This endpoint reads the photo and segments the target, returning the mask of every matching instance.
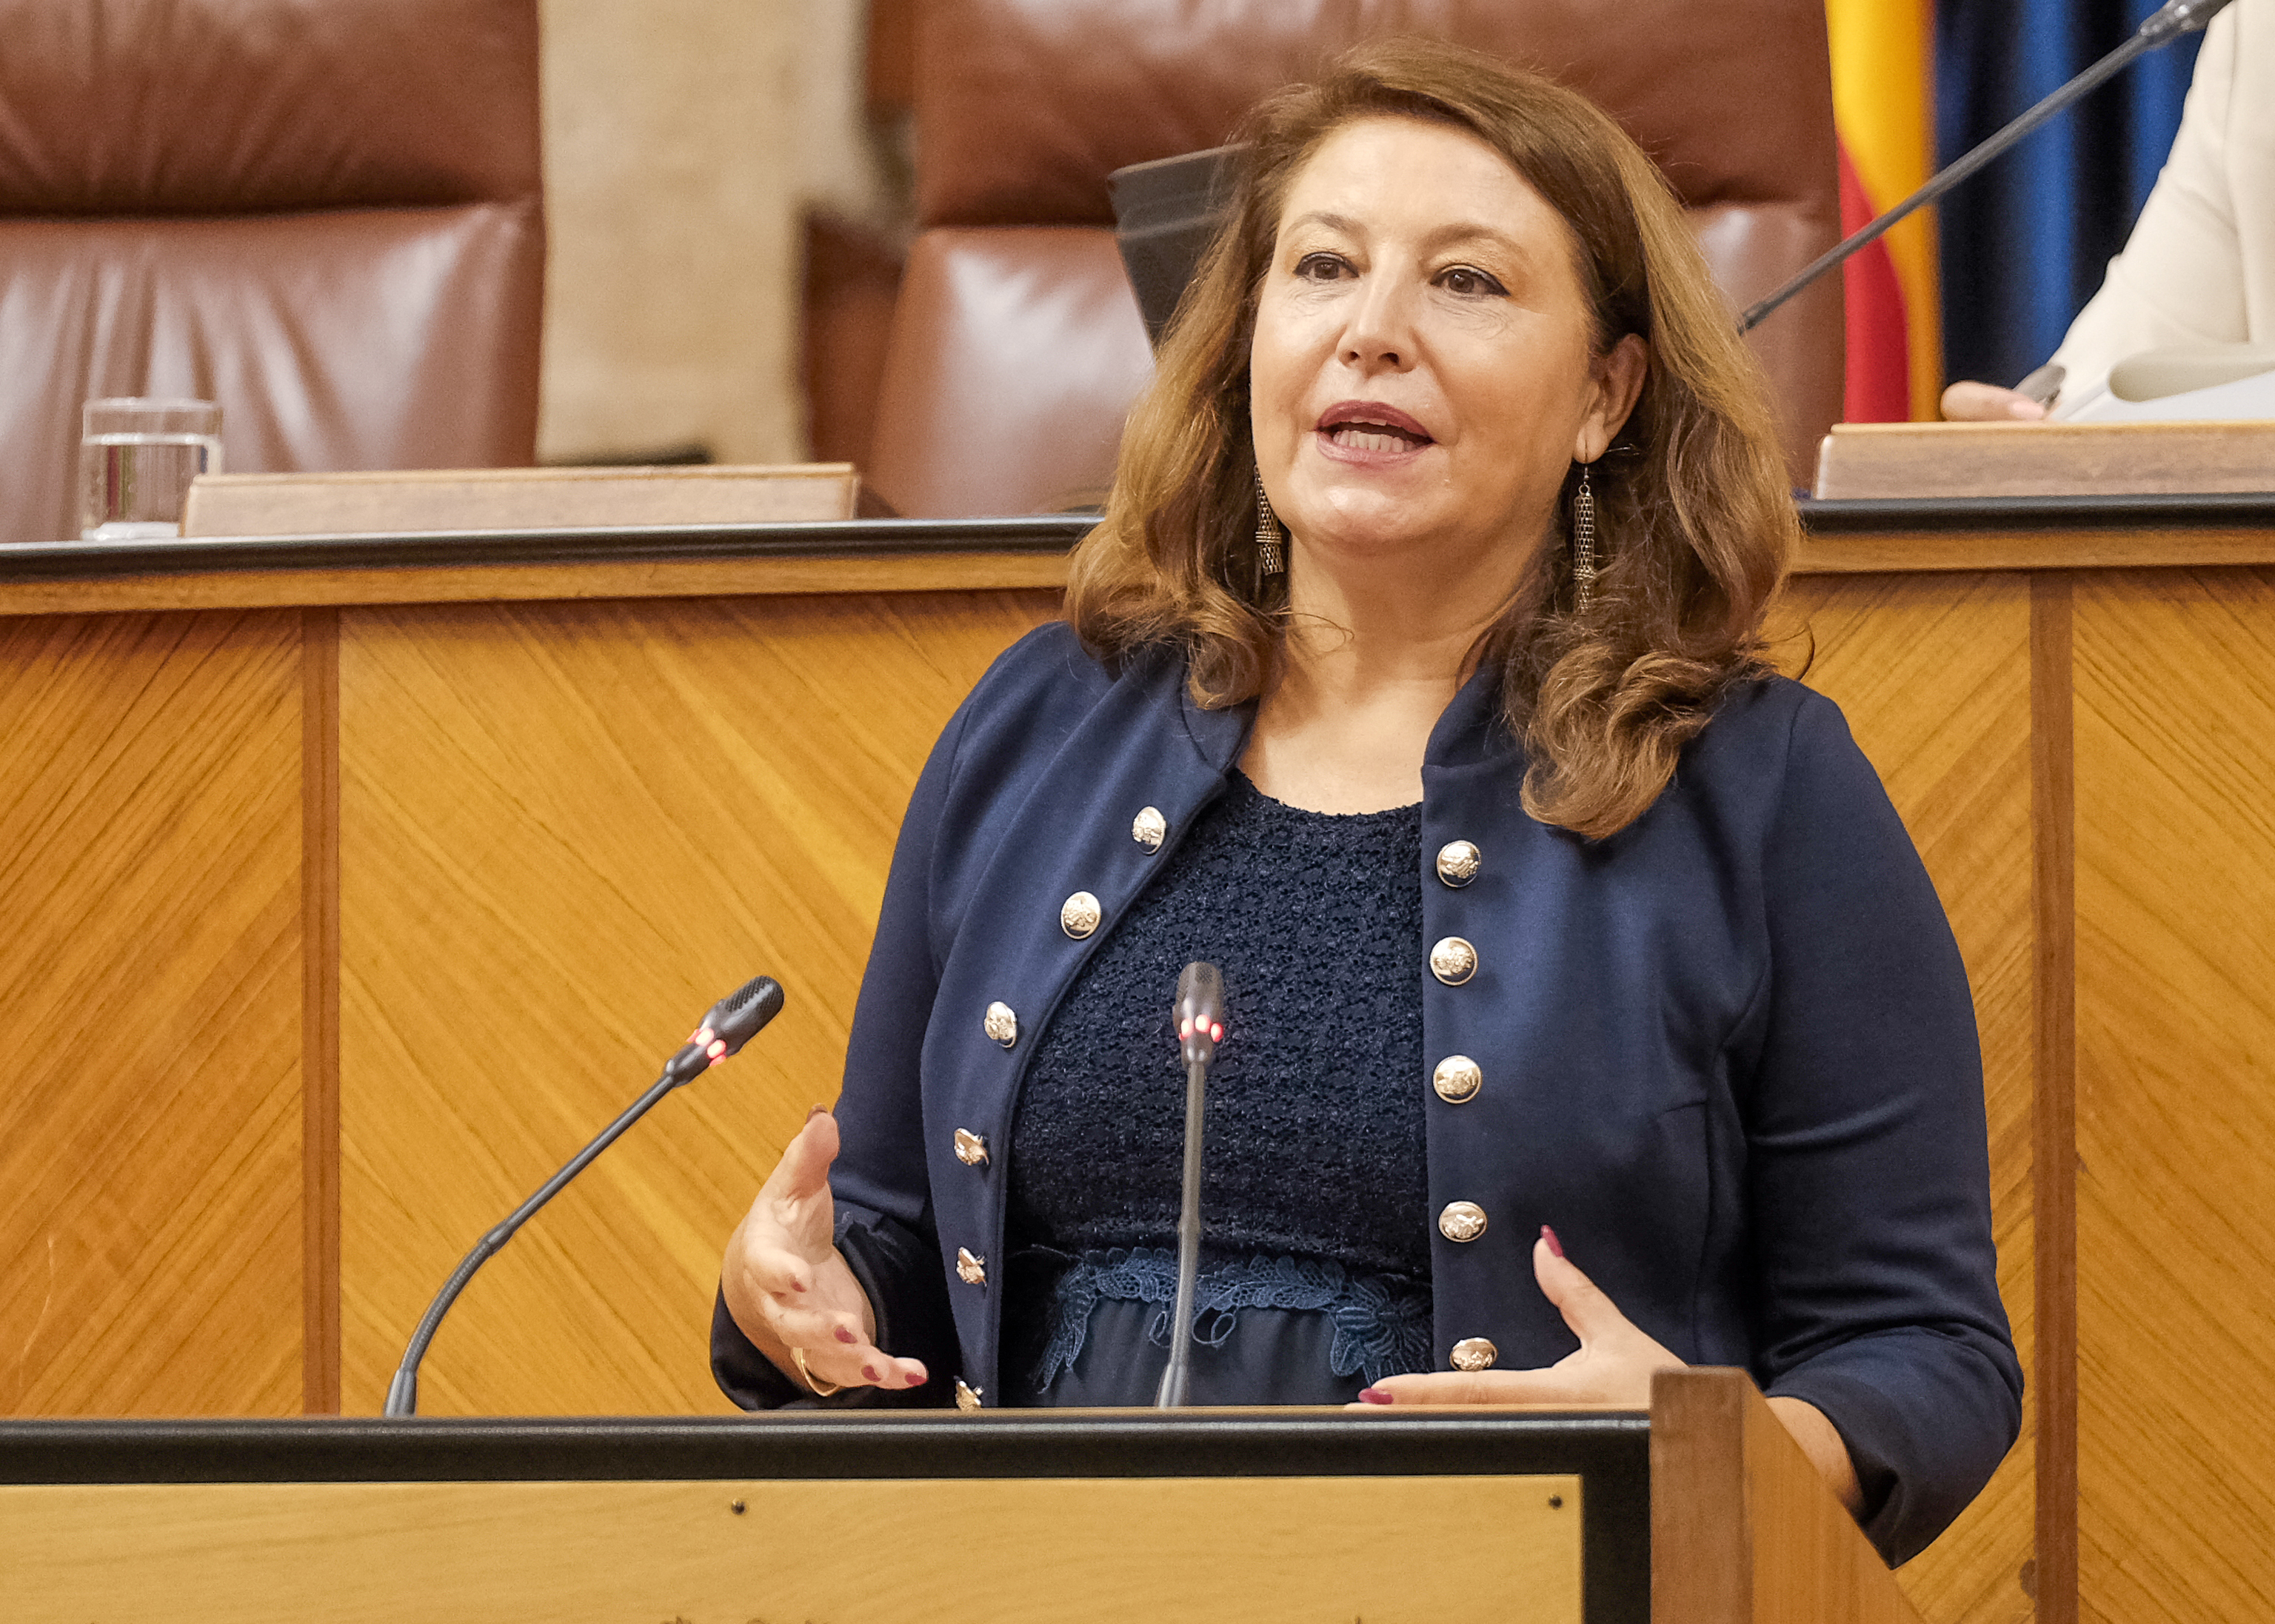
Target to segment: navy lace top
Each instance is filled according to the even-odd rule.
[[[1364,1380],[1431,1366],[1427,1184],[1423,1113],[1421,807],[1351,816],[1311,812],[1270,799],[1237,773],[1077,977],[1043,1034],[1015,1120],[1009,1162],[1006,1390],[1030,1403],[1147,1403],[1165,1356],[1183,1153],[1184,1084],[1169,1013],[1178,973],[1190,959],[1211,959],[1225,975],[1227,1035],[1211,1072],[1201,1205],[1205,1239],[1192,1396],[1200,1402],[1329,1402],[1349,1398]]]

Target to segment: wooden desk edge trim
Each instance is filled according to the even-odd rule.
[[[0,582],[0,616],[103,613],[489,601],[520,601],[895,592],[1028,590],[1064,586],[1068,563],[1065,553],[974,551],[970,552],[744,557],[587,563],[183,571],[90,578]]]
[[[534,564],[192,571],[97,578],[0,582],[0,617],[78,614],[491,601],[496,602],[858,593],[1033,590],[1062,588],[1069,574],[1066,555],[976,551],[956,553]],[[1795,562],[1795,576],[2275,566],[2275,532],[2183,530],[2118,534],[1951,533],[1820,538],[1806,540]]]
[[[2084,529],[2057,531],[1983,529],[1806,534],[1794,561],[1795,575],[1897,574],[1979,571],[2231,567],[2275,564],[2275,526],[2173,525],[2133,529]]]
[[[782,1411],[745,1416],[417,1417],[336,1416],[177,1420],[0,1419],[0,1484],[265,1481],[313,1482],[883,1477],[1302,1475],[1427,1476],[1478,1471],[1621,1472],[1644,1492],[1650,1419],[1644,1412],[1495,1409],[1357,1416],[1334,1407],[1213,1410],[1037,1410]]]
[[[1064,514],[966,519],[858,520],[772,525],[654,526],[588,530],[200,539],[178,542],[14,544],[0,548],[0,617],[69,614],[455,602],[1050,588],[1064,585],[1069,549],[1097,522],[1094,515]],[[1794,570],[1800,576],[2275,565],[2275,495],[2190,497],[1949,502],[1800,502],[1804,532]]]

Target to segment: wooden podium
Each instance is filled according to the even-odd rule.
[[[0,548],[0,1415],[167,1416],[375,1413],[410,1326],[467,1245],[624,1106],[713,999],[762,970],[787,983],[789,1009],[743,1057],[661,1107],[493,1264],[436,1341],[422,1389],[436,1413],[694,1414],[722,1409],[702,1344],[722,1241],[811,1102],[829,1099],[904,797],[942,721],[996,653],[1055,608],[1078,518]],[[1935,1624],[2261,1620],[2275,1581],[2275,495],[1804,503],[1810,540],[1779,621],[1780,658],[1840,703],[1924,854],[1967,961],[1983,1036],[2001,1287],[2030,1382],[2024,1437],[1975,1507],[1899,1578]]]
[[[1349,1413],[1331,1410],[792,1413],[744,1418],[0,1424],[0,1532],[11,1624],[147,1616],[187,1624],[344,1624],[367,1620],[477,1619],[495,1624],[830,1620],[830,1624],[1311,1624],[1311,1620],[1504,1620],[1544,1624],[1914,1624],[1916,1614],[1741,1371],[1699,1370],[1661,1377],[1650,1414]]]

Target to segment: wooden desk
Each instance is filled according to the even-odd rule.
[[[91,1616],[303,1624],[447,1616],[563,1624],[664,1617],[988,1624],[1069,1620],[1257,1624],[1363,1618],[1518,1619],[1553,1624],[1919,1624],[1917,1613],[1742,1371],[1699,1368],[1656,1377],[1648,1413],[1303,1409],[787,1412],[757,1417],[516,1421],[0,1422],[0,1548],[7,1551],[11,1622],[74,1624]]]
[[[702,1007],[756,970],[782,976],[790,1008],[752,1052],[662,1107],[491,1265],[435,1343],[422,1392],[435,1411],[682,1412],[720,1409],[701,1347],[720,1243],[809,1103],[829,1099],[901,804],[940,723],[1000,646],[1054,611],[1070,520],[583,535],[9,549],[0,571],[0,1412],[25,1415],[260,1415],[376,1408],[408,1326],[465,1246],[640,1088]],[[2079,1617],[2255,1619],[2275,1588],[2274,1385],[2275,1091],[2263,1087],[2275,1039],[2275,497],[1984,504],[1822,504],[1782,623],[1880,769],[1944,895],[1973,977],[1985,1050],[2003,1286],[2032,1381],[2029,1431],[1981,1503],[1903,1577],[1934,1620]]]
[[[1060,1620],[1308,1620],[1334,1617],[1525,1618],[1556,1624],[1650,1624],[1650,1480],[1644,1416],[1449,1417],[1392,1423],[1298,1409],[1199,1419],[1156,1412],[998,1412],[974,1417],[937,1411],[652,1421],[0,1424],[0,1520],[14,1624],[76,1624],[89,1618],[161,1617],[185,1624],[315,1624],[438,1617],[536,1624],[619,1624],[624,1620],[828,1619],[847,1624],[1056,1624]]]

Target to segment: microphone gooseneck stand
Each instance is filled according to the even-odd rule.
[[[688,1043],[669,1061],[657,1082],[517,1209],[478,1241],[433,1300],[409,1341],[389,1392],[383,1414],[390,1418],[415,1416],[419,1366],[439,1325],[476,1272],[510,1239],[517,1230],[666,1095],[736,1053],[782,1008],[783,991],[775,979],[761,975],[713,1007]]]
[[[1222,1038],[1223,989],[1221,973],[1213,963],[1197,961],[1188,964],[1179,979],[1175,1014],[1187,1080],[1184,1150],[1178,1236],[1178,1270],[1170,1329],[1170,1352],[1157,1395],[1157,1408],[1175,1409],[1186,1404],[1193,1333],[1192,1328],[1201,1227],[1199,1205],[1206,1077],[1218,1043]]]
[[[1747,332],[1795,296],[1920,208],[1931,203],[2004,154],[2024,137],[2143,55],[2158,49],[2184,34],[2203,29],[2230,0],[2171,0],[2144,21],[2130,39],[2067,82],[1932,178],[1917,191],[1842,241],[1772,294],[1748,309],[1740,319],[1739,332]]]

